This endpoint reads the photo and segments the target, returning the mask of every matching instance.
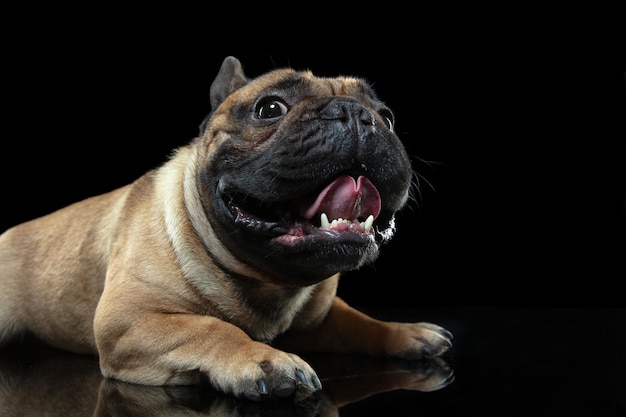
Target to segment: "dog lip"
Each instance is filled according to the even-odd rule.
[[[284,219],[275,221],[259,218],[249,213],[231,201],[229,204],[229,210],[234,217],[234,223],[243,227],[247,230],[258,235],[262,235],[272,238],[278,238],[282,242],[287,242],[292,243],[296,240],[309,237],[314,238],[321,238],[327,241],[334,240],[349,240],[359,242],[364,242],[374,238],[373,229],[365,230],[361,224],[357,221],[345,220],[336,225],[334,224],[330,227],[325,228],[317,226],[307,219]]]
[[[231,213],[234,217],[234,222],[257,234],[263,234],[272,237],[288,233],[288,228],[278,222],[266,220],[256,217],[246,212],[240,207],[235,204],[231,201],[228,206]]]
[[[313,227],[311,233],[300,236],[289,234],[283,234],[273,239],[284,246],[296,246],[304,244],[307,242],[311,243],[313,241],[333,243],[353,243],[365,245],[371,243],[374,239],[372,234],[351,232],[336,232]]]

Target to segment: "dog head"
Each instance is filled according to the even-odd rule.
[[[211,87],[212,112],[201,126],[200,145],[204,154],[198,173],[204,211],[221,242],[239,259],[283,284],[306,285],[318,282],[339,272],[354,270],[377,259],[380,245],[392,237],[395,231],[395,215],[408,201],[413,173],[408,155],[393,129],[394,116],[364,80],[352,77],[321,78],[307,71],[277,69],[251,80],[246,77],[238,59],[227,57]]]

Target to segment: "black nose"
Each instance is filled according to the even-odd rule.
[[[372,129],[375,124],[375,119],[373,114],[361,104],[354,101],[343,99],[336,99],[329,102],[325,108],[320,112],[320,118],[324,120],[335,120],[340,122],[348,129],[361,133]]]

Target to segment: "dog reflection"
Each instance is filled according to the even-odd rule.
[[[26,347],[16,346],[0,350],[0,417],[21,417],[42,416],[57,417],[92,416],[98,397],[98,389],[103,378],[99,369],[97,357],[78,355],[37,346],[30,345]]]
[[[369,358],[337,355],[322,355],[307,357],[319,373],[324,387],[318,394],[304,401],[285,400],[261,402],[254,402],[219,393],[207,386],[143,386],[102,378],[96,357],[75,355],[55,351],[23,356],[19,353],[0,350],[0,416],[13,417],[44,415],[52,417],[79,417],[89,416],[104,417],[151,416],[185,417],[204,416],[219,417],[272,416],[323,417],[340,416],[340,410],[342,406],[363,400],[375,394],[398,389],[426,392],[439,390],[450,384],[454,378],[452,369],[441,358],[431,361],[393,361]]]

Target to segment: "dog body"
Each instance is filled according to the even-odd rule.
[[[320,78],[306,71],[278,69],[251,80],[246,77],[237,58],[227,57],[211,87],[212,111],[203,124],[199,136],[175,152],[166,163],[123,188],[73,204],[43,217],[13,227],[0,236],[0,341],[8,341],[26,331],[57,347],[81,353],[99,353],[102,373],[107,377],[147,385],[192,384],[207,378],[218,390],[254,400],[272,397],[307,396],[321,387],[314,370],[292,351],[358,352],[412,359],[438,356],[450,347],[451,333],[430,323],[386,323],[357,311],[336,296],[339,274],[375,261],[381,245],[394,235],[394,215],[409,199],[412,175],[409,158],[393,130],[393,116],[364,80],[350,77]]]

